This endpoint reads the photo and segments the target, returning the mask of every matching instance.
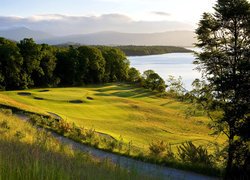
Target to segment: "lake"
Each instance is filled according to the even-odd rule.
[[[178,78],[180,76],[181,76],[186,89],[191,90],[192,88],[191,83],[197,78],[201,78],[201,73],[196,70],[194,70],[195,66],[195,65],[192,64],[195,58],[193,54],[194,53],[169,53],[167,54],[156,55],[142,56],[131,56],[127,58],[131,61],[130,62],[131,66],[136,68],[137,69],[142,73],[146,70],[150,69],[153,70],[161,76],[164,80],[168,79],[169,75],[172,75]]]

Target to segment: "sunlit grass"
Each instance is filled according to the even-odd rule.
[[[190,105],[185,103],[179,102],[172,98],[164,98],[158,97],[154,94],[146,90],[125,84],[111,84],[103,86],[93,86],[73,88],[52,88],[45,92],[41,92],[42,89],[37,89],[21,91],[0,92],[0,103],[7,104],[31,111],[43,113],[50,112],[56,113],[62,117],[68,122],[87,128],[93,128],[98,131],[108,134],[118,139],[121,135],[126,142],[132,141],[133,145],[139,147],[144,151],[148,151],[148,144],[155,140],[163,140],[166,142],[174,144],[182,143],[186,141],[193,141],[195,144],[207,146],[211,143],[215,142],[222,144],[226,139],[222,137],[217,137],[210,135],[211,131],[207,125],[210,121],[207,117],[201,116],[185,118],[185,109]],[[18,95],[18,92],[30,92],[31,96],[24,96]],[[82,103],[72,103],[71,101],[81,100]]]
[[[93,159],[90,155],[73,150],[68,146],[62,144],[44,131],[38,130],[27,122],[21,120],[7,112],[7,114],[0,111],[0,179],[6,179],[13,180],[17,179],[22,180],[47,179],[56,179],[60,180],[75,179],[150,179],[149,177],[145,177],[136,173],[136,171],[128,171],[116,166],[108,161]]]

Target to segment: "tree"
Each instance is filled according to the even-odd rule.
[[[128,74],[128,81],[133,83],[137,83],[140,82],[141,78],[140,72],[136,69],[132,67],[132,68],[129,69]]]
[[[108,47],[103,47],[101,48],[102,54],[106,62],[105,67],[105,78],[107,82],[122,81],[123,81],[127,80],[128,76],[129,66],[129,62],[124,53],[120,49]]]
[[[80,63],[78,67],[83,68],[83,71],[81,72],[85,73],[86,67],[88,71],[85,75],[85,79],[86,83],[99,83],[103,81],[105,70],[105,59],[104,59],[100,50],[94,47],[82,46],[77,49],[79,53],[80,51],[81,53],[80,60],[77,62],[82,62],[84,63]],[[84,65],[84,69],[83,67]]]
[[[70,45],[69,49],[64,49],[58,50],[58,52],[56,54],[57,62],[55,71],[56,77],[57,75],[60,79],[60,85],[69,86],[75,85],[76,83],[78,60],[77,61],[78,55],[78,51],[74,48],[71,46]]]
[[[0,88],[9,90],[12,89],[16,89],[25,88],[26,86],[25,76],[21,73],[23,61],[23,59],[20,53],[19,54],[19,49],[14,42],[8,40],[3,38],[0,38]]]
[[[170,75],[168,79],[167,80],[168,84],[168,88],[169,92],[174,94],[180,97],[184,96],[184,94],[188,91],[182,86],[184,86],[182,81],[182,77],[180,75],[177,80],[174,76]]]
[[[55,50],[53,47],[46,44],[42,44],[41,53],[41,57],[40,66],[42,70],[43,73],[42,74],[39,81],[35,81],[35,85],[36,87],[40,86],[49,87],[55,86],[58,84],[59,80],[54,74],[54,71],[56,67],[56,62],[57,60],[55,54]]]
[[[22,40],[16,45],[19,47],[21,55],[22,55],[23,59],[22,73],[25,75],[27,83],[27,87],[26,88],[29,86],[33,86],[34,85],[34,81],[39,81],[40,78],[44,73],[41,67],[40,68],[41,54],[41,46],[35,43],[33,39],[26,38]]]
[[[198,53],[195,63],[198,64],[198,69],[202,71],[203,75],[208,81],[208,88],[213,97],[213,106],[215,106],[224,114],[219,118],[217,119],[216,124],[220,127],[220,131],[224,132],[228,138],[228,155],[225,179],[237,178],[249,178],[250,160],[249,144],[250,132],[250,120],[249,116],[250,110],[249,102],[250,76],[250,5],[247,0],[218,0],[214,8],[215,12],[214,14],[204,13],[196,32],[198,39],[197,47],[201,48],[202,52]]]
[[[155,90],[159,92],[164,92],[166,88],[166,86],[164,80],[156,73],[152,70],[148,70],[144,71],[144,72],[142,76],[143,80],[142,78],[142,86],[148,89],[151,89],[153,91]]]

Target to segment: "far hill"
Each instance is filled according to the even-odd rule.
[[[40,31],[31,30],[25,27],[17,27],[19,28],[14,28],[2,30],[0,30],[0,37],[3,37],[8,39],[17,41],[21,40],[25,38],[32,38],[37,41],[43,39],[53,38],[54,36],[48,33]]]
[[[152,46],[156,45],[167,46],[181,46],[183,47],[192,46],[196,41],[194,32],[190,31],[170,31],[158,33],[126,33],[107,31],[100,32],[96,33],[84,34],[76,34],[65,36],[55,36],[45,32],[34,30],[24,27],[13,28],[4,30],[0,30],[0,36],[8,39],[18,41],[24,38],[32,38],[38,43],[47,43],[52,45],[69,43],[73,44],[90,45],[111,45],[115,46],[122,45],[133,45]]]
[[[45,40],[41,40],[38,42],[42,43],[40,42],[51,44],[59,44],[71,42],[76,43],[90,45],[148,45],[146,46],[152,45],[183,46],[181,47],[188,46],[193,46],[193,43],[195,43],[195,37],[194,32],[190,31],[167,31],[169,32],[155,33],[131,33],[109,32],[103,32],[88,34],[71,35],[69,36],[50,38]]]

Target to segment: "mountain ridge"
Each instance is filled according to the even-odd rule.
[[[147,45],[145,46],[154,45],[177,46],[192,46],[196,41],[194,32],[190,31],[180,30],[176,31],[170,31],[151,33],[128,33],[112,31],[102,31],[93,33],[83,34],[75,34],[63,36],[55,36],[45,32],[32,30],[25,27],[16,28],[5,30],[0,30],[0,36],[13,40],[18,41],[24,38],[32,38],[38,43],[46,43],[51,45],[64,44],[69,42],[74,43],[85,45]]]

